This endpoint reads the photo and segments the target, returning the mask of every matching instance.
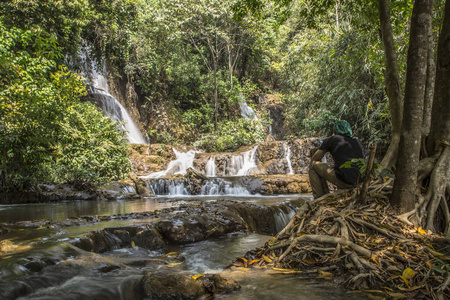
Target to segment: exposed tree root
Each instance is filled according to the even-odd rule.
[[[319,277],[334,279],[352,289],[362,290],[377,297],[392,298],[404,297],[410,299],[448,299],[450,295],[450,239],[415,226],[407,219],[419,212],[419,206],[413,211],[401,216],[396,216],[390,206],[387,193],[388,187],[384,182],[374,182],[369,186],[364,205],[358,199],[358,190],[340,190],[304,204],[297,212],[287,226],[261,248],[250,251],[245,255],[246,267],[295,269],[307,274],[315,274]],[[242,265],[240,259],[234,264]]]

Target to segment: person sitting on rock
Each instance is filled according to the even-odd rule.
[[[334,131],[334,135],[325,139],[319,148],[312,157],[309,174],[310,182],[312,189],[314,199],[329,193],[327,181],[335,185],[340,189],[352,188],[361,180],[359,168],[353,165],[351,168],[340,168],[343,164],[352,159],[356,159],[363,158],[363,153],[361,145],[356,137],[352,136],[352,132],[351,127],[346,120],[336,121],[333,127]],[[322,158],[329,151],[335,163],[334,167],[326,163],[321,162]]]

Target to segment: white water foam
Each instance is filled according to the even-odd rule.
[[[291,162],[291,151],[289,146],[287,142],[283,144],[284,149],[285,159],[287,163],[288,167],[288,174],[293,175],[291,174],[295,174],[294,173]]]
[[[216,171],[215,158],[212,156],[211,156],[207,163],[205,168],[206,174],[206,176],[211,177],[215,177],[216,175]]]
[[[193,168],[193,164],[196,152],[197,154],[200,151],[191,150],[184,152],[179,151],[174,148],[173,147],[173,151],[176,157],[175,159],[170,162],[166,170],[164,171],[155,172],[145,176],[141,176],[141,178],[158,178],[165,177],[178,174],[185,175],[188,168]]]
[[[241,116],[247,119],[252,120],[258,120],[258,118],[256,114],[252,108],[248,106],[245,99],[243,95],[241,95],[238,102],[239,102],[241,114]]]

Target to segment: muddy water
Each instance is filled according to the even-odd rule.
[[[357,295],[350,295],[332,283],[322,280],[313,280],[299,276],[272,274],[258,270],[237,271],[223,270],[237,257],[241,257],[249,250],[263,245],[271,237],[262,235],[241,233],[187,245],[174,247],[163,250],[152,251],[138,247],[119,249],[100,254],[81,251],[67,242],[91,231],[109,227],[146,224],[156,219],[128,219],[124,220],[113,220],[74,227],[26,229],[13,229],[8,233],[0,236],[0,242],[10,241],[15,250],[0,257],[0,299],[78,299],[82,300],[95,299],[142,299],[135,289],[146,268],[153,268],[164,259],[164,254],[170,251],[178,251],[185,259],[182,267],[194,273],[211,273],[222,272],[223,276],[236,279],[242,286],[242,290],[233,294],[219,296],[220,299],[362,299]],[[159,198],[124,201],[83,202],[78,201],[50,204],[14,205],[0,206],[0,222],[33,220],[42,218],[60,220],[75,216],[110,215],[151,211],[168,207],[177,206],[182,203],[198,203],[202,201],[216,201],[217,197]],[[234,200],[270,205],[295,199],[301,196],[278,196],[276,197],[253,197],[234,199]],[[41,262],[45,262],[46,266],[43,270],[39,267]]]

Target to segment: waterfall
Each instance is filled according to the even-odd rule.
[[[173,148],[173,151],[176,157],[175,159],[170,162],[166,170],[164,171],[155,172],[145,176],[141,176],[141,178],[158,178],[170,176],[174,175],[179,174],[183,175],[187,173],[187,168],[193,168],[193,164],[195,155],[199,151],[190,150],[187,152],[182,152],[177,150]]]
[[[201,190],[200,194],[203,195],[217,196],[221,195],[244,196],[252,195],[245,187],[235,184],[220,178],[216,178],[211,180],[206,181]]]
[[[296,210],[289,206],[284,206],[285,210],[282,209],[282,207],[278,207],[278,209],[275,213],[274,216],[275,224],[277,232],[281,231],[288,223],[296,213]]]
[[[155,194],[156,195],[181,196],[190,195],[185,187],[184,182],[183,180],[161,179],[157,179],[159,180],[153,180],[147,183],[147,186],[151,188]]]
[[[109,87],[105,76],[97,72],[94,67],[93,72],[93,79],[91,91],[92,94],[100,94],[102,99],[101,103],[104,113],[108,116],[114,121],[125,121],[122,129],[127,132],[129,142],[141,144],[146,143],[144,136],[142,134],[126,109],[120,102],[109,93]]]
[[[256,159],[256,155],[255,154],[258,146],[255,146],[253,149],[243,153],[243,163],[242,167],[237,173],[238,177],[239,176],[249,175],[250,171],[255,168],[257,167]]]
[[[256,114],[252,108],[248,106],[245,99],[243,95],[240,95],[239,102],[238,100],[239,104],[241,113],[241,116],[247,119],[252,120],[258,120],[258,118],[256,115]]]
[[[81,59],[82,74],[87,78],[92,78],[90,89],[90,93],[96,101],[98,106],[102,108],[103,112],[113,121],[123,121],[122,129],[127,133],[127,137],[130,143],[141,143],[139,144],[147,143],[146,140],[142,134],[126,109],[119,101],[110,94],[108,82],[104,74],[106,74],[106,66],[103,66],[103,70],[100,72],[98,71],[99,67],[95,61],[89,58],[89,46],[85,45],[79,50],[79,55]]]
[[[212,179],[205,181],[198,195],[207,196],[248,196],[252,194],[243,186],[235,182],[231,182],[221,178],[212,178]],[[190,195],[186,187],[183,179],[173,179],[159,178],[147,182],[147,186],[151,188],[157,196],[186,196]]]
[[[235,155],[231,157],[229,173],[228,175],[231,176],[240,176],[249,175],[249,172],[253,169],[257,167],[256,159],[256,155],[255,155],[258,145],[252,149],[243,153],[241,154],[243,155]]]
[[[211,177],[215,177],[216,175],[216,169],[215,160],[213,156],[212,155],[206,165],[206,176]]]
[[[295,174],[294,173],[291,162],[291,151],[289,146],[287,142],[283,144],[284,151],[285,157],[286,162],[287,160],[288,170],[289,168],[288,174],[293,175],[291,174]]]

